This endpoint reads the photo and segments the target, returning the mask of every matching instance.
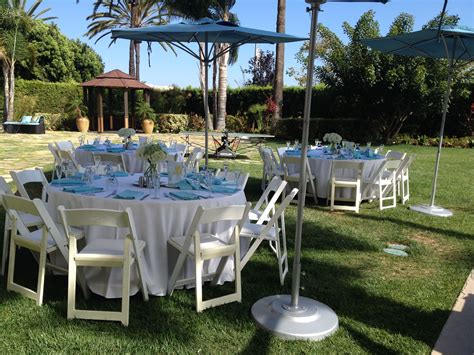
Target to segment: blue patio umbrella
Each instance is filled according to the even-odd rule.
[[[453,73],[455,69],[474,60],[474,29],[466,26],[441,26],[438,28],[427,29],[400,35],[388,37],[361,40],[362,43],[376,50],[389,54],[408,56],[417,56],[431,58],[448,59],[448,70],[447,87],[444,98],[443,104],[439,143],[436,158],[432,187],[431,196],[429,205],[419,205],[411,206],[412,210],[432,215],[447,217],[452,216],[452,212],[444,208],[435,205],[435,199],[439,165],[444,133],[446,114],[448,109]]]
[[[184,51],[200,61],[203,61],[205,70],[204,91],[205,133],[205,158],[206,166],[208,163],[208,121],[209,117],[208,102],[208,67],[210,62],[235,48],[248,43],[269,43],[269,44],[301,41],[307,39],[282,33],[267,31],[244,27],[238,25],[230,22],[222,21],[216,21],[208,18],[204,18],[194,22],[183,22],[174,24],[115,30],[112,31],[112,38],[116,39],[121,38],[131,40],[153,42],[166,42]],[[204,43],[204,49],[200,45],[197,51],[193,51],[188,45],[192,42]],[[212,55],[216,44],[228,44],[228,46],[224,46],[216,53]],[[212,44],[210,48],[208,44]]]

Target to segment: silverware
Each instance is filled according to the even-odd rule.
[[[146,194],[139,199],[139,200],[143,200],[150,195],[148,194]]]

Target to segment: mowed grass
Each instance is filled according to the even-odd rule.
[[[275,257],[266,245],[259,249],[242,273],[243,301],[207,310],[200,314],[194,311],[194,290],[178,290],[170,297],[153,297],[145,304],[139,294],[131,298],[130,325],[126,328],[117,323],[93,321],[66,320],[67,296],[66,276],[46,276],[45,304],[38,308],[33,301],[7,291],[4,278],[0,287],[0,352],[74,352],[261,353],[427,353],[433,346],[467,276],[474,264],[474,191],[472,187],[474,158],[473,150],[443,149],[436,203],[452,210],[455,215],[450,219],[437,218],[413,212],[404,206],[379,212],[377,203],[363,203],[360,214],[338,212],[332,214],[326,206],[315,206],[308,197],[304,224],[302,266],[304,272],[301,295],[321,301],[334,309],[339,317],[340,327],[336,334],[320,342],[289,342],[278,339],[259,329],[253,321],[250,312],[252,304],[263,297],[275,294],[288,294],[291,290],[291,274],[282,288],[279,284],[278,271]],[[417,154],[410,171],[411,187],[410,204],[428,203],[436,149],[427,147],[395,146],[390,149]],[[0,135],[0,143],[10,149],[0,151],[0,162],[5,163],[4,158],[28,157],[28,166],[50,166],[51,162],[45,142],[71,136],[77,141],[77,135],[55,133],[35,141],[34,153],[39,159],[32,156],[32,135],[23,137]],[[254,149],[246,157],[230,161],[230,168],[239,168],[252,174],[245,192],[249,200],[255,202],[260,194],[261,163]],[[18,280],[34,285],[37,270],[36,263],[29,253],[22,252],[17,268]],[[286,214],[290,270],[293,258],[296,205],[290,205]],[[403,258],[382,253],[388,242],[409,245],[409,257]],[[86,305],[99,308],[118,309],[120,300],[108,300],[95,296]],[[209,296],[230,290],[232,283],[214,288],[205,284],[205,295]],[[222,160],[211,159],[211,166],[222,166]],[[85,305],[83,298],[79,294],[79,305]]]

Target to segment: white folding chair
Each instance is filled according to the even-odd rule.
[[[168,285],[168,293],[171,295],[176,287],[180,287],[194,282],[196,287],[196,311],[200,312],[208,308],[236,301],[241,303],[241,286],[240,247],[239,236],[242,226],[247,218],[248,212],[250,208],[250,202],[245,205],[223,207],[208,209],[199,206],[186,235],[173,237],[168,240],[168,245],[178,251],[179,255],[172,272]],[[227,295],[203,301],[202,290],[202,285],[203,281],[212,280],[212,284],[216,284],[227,262],[230,257],[233,257],[235,278],[235,291]],[[229,241],[225,241],[210,233],[201,233],[199,229],[201,225],[216,223],[223,221],[236,221],[237,223],[234,227]],[[193,258],[195,266],[195,277],[178,279],[182,272],[185,261],[189,257]],[[204,261],[217,258],[221,258],[219,264],[215,273],[203,274],[203,265]]]
[[[262,190],[264,190],[271,179],[275,176],[284,177],[284,170],[281,165],[276,159],[272,149],[267,147],[259,147],[259,151],[263,161],[262,187]]]
[[[331,167],[330,182],[330,205],[331,211],[336,210],[350,210],[359,213],[361,198],[361,182],[362,180],[364,163],[362,162],[340,161],[334,160]],[[347,198],[343,197],[336,197],[336,188],[347,188],[351,189],[351,196]],[[350,201],[354,202],[354,206],[350,205],[335,205],[335,200],[340,201]],[[351,171],[351,176],[347,176],[347,172],[347,171]],[[346,172],[346,176],[344,177],[345,170]]]
[[[144,255],[145,242],[137,239],[137,235],[132,215],[131,209],[127,208],[123,211],[96,209],[65,209],[63,205],[58,208],[66,233],[69,238],[69,257],[68,302],[67,319],[77,318],[85,319],[119,321],[127,327],[129,320],[129,307],[131,266],[136,262],[140,285],[144,300],[148,302],[148,295],[143,261]],[[77,268],[87,266],[123,268],[122,293],[122,303],[120,312],[110,311],[82,310],[76,309],[76,278]],[[97,226],[121,228],[128,228],[128,233],[124,239],[101,238],[93,239],[89,238],[84,248],[78,252],[76,238],[71,232],[73,227]]]
[[[192,152],[190,153],[185,162],[185,167],[189,170],[191,170],[195,172],[199,172],[199,164],[201,159],[203,158],[204,154],[201,148],[194,148]]]
[[[282,161],[284,168],[284,179],[288,182],[299,183],[300,175],[299,171],[301,162],[301,158],[297,156],[283,156]],[[315,180],[315,176],[312,174],[308,159],[306,161],[306,183],[310,186],[310,190],[313,196],[315,204],[318,204],[316,189]]]
[[[385,155],[385,158],[389,160],[402,160],[406,157],[406,153],[399,152],[390,150],[388,150]]]
[[[113,153],[97,152],[93,152],[93,154],[94,160],[97,156],[100,160],[99,168],[97,174],[105,174],[105,171],[106,163],[109,162],[111,166],[115,167],[116,169],[117,170],[122,171],[126,171],[125,163],[124,158],[122,154]]]
[[[250,210],[249,215],[249,221],[256,221],[257,224],[261,224],[267,221],[271,218],[270,213],[275,214],[275,205],[287,186],[287,182],[283,180],[279,177],[274,177],[270,182],[265,190],[260,197],[253,209]]]
[[[74,169],[80,172],[82,172],[85,170],[84,169],[77,161],[74,156],[74,155],[75,154],[68,150],[57,150],[58,154],[62,162],[66,162],[70,164],[74,167]]]
[[[33,183],[42,183],[42,189],[41,200],[45,203],[47,198],[46,191],[48,184],[47,178],[45,176],[42,169],[38,168],[34,169],[18,171],[10,171],[11,176],[16,185],[17,189],[21,196],[27,199],[31,199],[25,187],[26,184]]]
[[[177,152],[181,152],[183,156],[186,154],[187,146],[187,144],[177,144],[179,143],[175,144],[175,149]]]
[[[74,154],[75,148],[72,142],[70,141],[58,141],[60,142],[55,142],[55,144],[58,150],[61,151],[68,151]]]
[[[401,201],[403,205],[408,201],[410,196],[409,183],[409,168],[414,158],[414,155],[407,155],[402,161],[396,173],[398,195],[402,196],[401,197]]]
[[[400,162],[396,160],[385,160],[379,167],[376,172],[372,175],[370,179],[363,179],[362,199],[367,199],[371,200],[375,198],[379,200],[379,209],[381,210],[389,208],[396,208],[396,195],[397,191],[396,184],[396,172],[400,164]],[[385,202],[389,202],[388,206]]]
[[[288,261],[287,254],[286,237],[285,233],[282,233],[282,237],[280,241],[280,232],[284,230],[284,212],[286,208],[294,198],[298,192],[298,188],[294,188],[285,198],[271,218],[266,224],[253,223],[249,222],[245,223],[240,234],[240,238],[249,238],[253,240],[247,252],[242,259],[240,265],[241,269],[243,269],[264,239],[270,242],[271,248],[276,255],[278,261],[280,284],[284,286],[284,281],[285,277],[288,272]],[[281,219],[281,229],[279,226],[278,220]]]
[[[44,283],[46,267],[63,272],[68,270],[52,263],[47,260],[50,254],[57,251],[63,256],[66,263],[68,259],[68,243],[63,228],[59,225],[53,222],[43,202],[38,199],[31,200],[12,195],[0,193],[0,197],[11,222],[10,255],[7,282],[7,289],[21,294],[36,301],[37,305],[42,305],[44,292]],[[39,253],[38,265],[39,263],[37,286],[36,291],[29,289],[14,282],[15,263],[17,246]],[[25,214],[40,218],[43,224],[40,228],[32,232],[29,231],[22,218]],[[81,239],[84,235],[81,230],[74,228],[70,233],[77,239]],[[87,297],[84,279],[81,277],[79,280]]]
[[[8,250],[10,238],[10,232],[12,228],[12,224],[10,219],[8,213],[5,214],[4,229],[4,234],[2,256],[1,275],[3,276],[5,272],[8,255]],[[34,227],[39,228],[43,223],[40,217],[28,214],[20,213],[21,219],[27,228]],[[5,194],[14,195],[9,185],[8,185],[3,177],[0,177],[0,192],[3,192]]]
[[[58,149],[57,148],[54,144],[50,143],[48,143],[48,148],[53,156],[54,160],[53,164],[52,179],[53,180],[55,179],[56,171],[56,167],[61,164],[62,164],[62,161],[58,153]]]

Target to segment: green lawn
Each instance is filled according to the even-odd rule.
[[[302,268],[304,272],[301,295],[326,303],[339,315],[340,328],[335,335],[321,342],[289,342],[280,340],[259,329],[252,320],[250,310],[253,303],[262,297],[290,292],[291,276],[287,278],[284,287],[280,287],[276,260],[268,247],[260,248],[242,273],[243,302],[226,305],[197,314],[194,309],[194,290],[176,290],[172,297],[153,297],[145,304],[139,294],[131,299],[130,326],[126,329],[118,323],[74,320],[66,321],[66,277],[50,276],[46,279],[45,305],[36,307],[34,302],[6,290],[4,278],[0,286],[0,352],[96,352],[237,353],[428,353],[433,346],[467,276],[474,264],[474,190],[471,185],[474,180],[474,154],[472,150],[443,149],[436,203],[452,210],[455,215],[450,219],[435,218],[413,212],[404,206],[379,212],[377,203],[363,203],[360,215],[349,213],[331,213],[326,206],[314,206],[308,197],[304,223]],[[416,154],[410,173],[412,194],[409,204],[428,202],[436,148],[396,146],[389,148]],[[251,174],[246,192],[249,200],[256,201],[260,193],[261,164],[255,151],[246,159],[238,159],[230,163],[231,167],[239,167]],[[18,268],[18,277],[30,283],[35,279],[36,265],[29,253],[23,253]],[[292,205],[287,211],[287,230],[291,269],[292,262],[296,206]],[[381,251],[390,242],[402,243],[409,246],[409,258],[389,256]],[[92,297],[92,304],[97,307],[118,308],[119,302]],[[206,284],[205,294],[210,295],[232,286],[228,285],[213,288]],[[12,155],[11,151],[0,150],[0,161]],[[16,148],[18,156],[26,153],[26,144]],[[221,167],[222,161],[212,160],[212,165]],[[46,165],[50,162],[43,159],[34,165]],[[0,141],[7,139],[0,134]]]

